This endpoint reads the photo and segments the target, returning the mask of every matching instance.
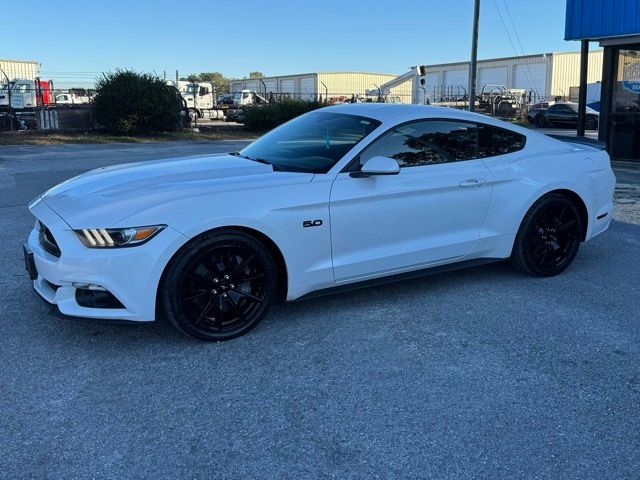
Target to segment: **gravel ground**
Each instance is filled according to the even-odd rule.
[[[640,226],[640,170],[620,169],[616,170],[617,181],[616,190],[614,198],[615,204],[614,218],[618,220],[635,224]]]
[[[410,478],[605,479],[638,478],[640,467],[640,299],[640,232],[638,190],[640,171],[617,171],[616,215],[609,231],[583,246],[573,266],[558,278],[527,278],[502,263],[279,306],[250,335],[222,344],[203,344],[178,335],[168,325],[120,326],[57,319],[32,292],[22,265],[20,246],[34,222],[24,204],[49,186],[85,170],[112,163],[237,149],[240,143],[189,143],[132,145],[0,147],[0,243],[3,249],[0,267],[0,478]]]

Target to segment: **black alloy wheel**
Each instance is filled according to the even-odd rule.
[[[516,238],[511,259],[515,267],[528,274],[540,276],[551,276],[559,274],[571,264],[578,251],[582,236],[582,225],[581,218],[574,203],[564,195],[550,194],[537,201],[531,208],[525,217]]]
[[[534,123],[536,127],[540,128],[544,128],[547,124],[547,120],[544,114],[540,113],[534,117]]]
[[[276,290],[276,268],[269,252],[255,239],[239,232],[211,233],[198,238],[173,260],[163,283],[162,300],[165,314],[177,329],[186,334],[204,340],[217,341],[231,339],[243,334],[256,326],[266,314],[274,298]]]

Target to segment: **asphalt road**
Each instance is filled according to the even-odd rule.
[[[0,478],[295,478],[496,478],[605,479],[638,478],[640,470],[640,224],[614,221],[609,231],[583,246],[573,266],[558,278],[530,278],[497,264],[276,307],[257,329],[242,338],[219,344],[206,344],[183,337],[164,324],[125,326],[62,320],[49,315],[47,307],[33,295],[23,266],[20,247],[34,221],[24,205],[47,187],[78,173],[102,165],[154,158],[234,150],[239,143],[186,143],[0,147]],[[640,172],[624,171],[625,185],[640,185]],[[640,202],[621,204],[637,210]]]

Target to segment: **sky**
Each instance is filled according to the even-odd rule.
[[[470,55],[473,0],[418,0],[382,1],[324,0],[320,2],[273,0],[209,0],[194,2],[155,0],[82,0],[31,0],[22,6],[32,14],[14,15],[12,23],[4,22],[0,58],[34,60],[41,63],[41,75],[49,78],[87,75],[119,68],[127,68],[174,77],[177,68],[181,76],[206,71],[219,71],[230,77],[244,77],[251,71],[260,71],[268,76],[323,71],[364,71],[402,74],[412,65],[467,61]],[[564,41],[565,0],[481,0],[478,59],[579,49],[579,43]]]

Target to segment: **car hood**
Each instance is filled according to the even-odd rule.
[[[96,169],[68,180],[52,188],[43,194],[40,199],[59,215],[73,228],[82,228],[103,226],[108,227],[121,220],[150,208],[173,201],[191,198],[195,201],[200,197],[222,192],[256,188],[257,184],[264,187],[311,181],[313,174],[288,172],[274,172],[271,166],[227,154],[217,154],[186,157],[119,165]]]

